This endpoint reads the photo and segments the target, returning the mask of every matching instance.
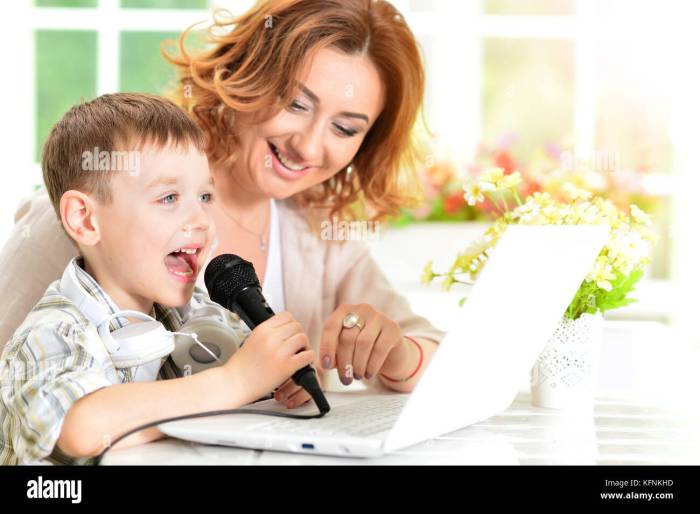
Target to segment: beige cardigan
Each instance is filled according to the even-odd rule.
[[[398,323],[405,334],[440,341],[444,334],[432,326],[428,321],[412,313],[406,300],[393,289],[371,256],[367,245],[358,241],[336,242],[322,241],[312,230],[304,217],[289,201],[278,202],[285,306],[304,327],[314,350],[318,353],[323,323],[341,303],[368,303]],[[23,200],[15,215],[15,225],[11,235],[0,254],[0,291],[6,293],[0,313],[0,351],[52,281],[60,278],[65,267],[77,251],[62,229],[48,198],[46,191],[42,188]],[[326,390],[347,390],[338,379],[336,370],[324,371],[317,360],[316,367],[322,377]],[[371,388],[383,387],[376,376],[369,380],[363,380],[364,385]],[[197,282],[203,287],[203,272]],[[355,382],[349,388],[363,388]]]

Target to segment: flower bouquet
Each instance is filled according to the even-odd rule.
[[[613,203],[571,183],[563,183],[558,198],[548,192],[535,192],[522,199],[518,191],[522,178],[519,172],[505,173],[503,168],[494,168],[486,171],[463,187],[466,204],[471,206],[488,200],[497,214],[497,218],[480,239],[473,242],[457,255],[449,270],[442,272],[433,271],[432,261],[425,266],[422,277],[424,284],[441,278],[443,290],[449,290],[454,284],[473,283],[489,258],[489,254],[509,224],[603,224],[609,227],[609,239],[563,315],[561,322],[533,369],[532,382],[533,402],[539,406],[560,407],[575,403],[571,396],[582,397],[581,390],[590,392],[602,325],[602,312],[622,307],[635,301],[630,295],[650,261],[649,251],[656,238],[650,227],[652,218],[633,203],[626,214]]]

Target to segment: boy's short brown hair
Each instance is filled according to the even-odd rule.
[[[42,154],[42,169],[44,182],[55,211],[60,219],[59,205],[62,195],[69,190],[76,190],[95,195],[98,201],[108,204],[111,200],[110,180],[115,172],[122,170],[123,159],[113,159],[120,154],[140,150],[147,142],[162,148],[170,144],[177,147],[192,145],[204,153],[205,149],[204,134],[182,109],[169,100],[154,95],[131,93],[105,94],[93,100],[75,105],[54,125],[43,147]],[[122,164],[115,167],[109,165],[116,161]]]

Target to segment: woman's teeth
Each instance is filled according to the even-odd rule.
[[[176,250],[172,253],[176,253],[180,252],[190,254],[195,254],[197,253],[197,249],[192,248],[186,249],[188,248],[183,248]]]
[[[278,149],[274,145],[270,144],[271,147],[275,155],[282,164],[287,168],[293,171],[301,171],[305,169],[305,166],[299,165],[281,155]]]

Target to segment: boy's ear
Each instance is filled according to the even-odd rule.
[[[76,190],[69,190],[64,193],[61,198],[59,207],[62,223],[69,236],[78,243],[87,246],[95,246],[100,240],[100,232],[97,220],[95,205],[95,201],[84,193]]]

